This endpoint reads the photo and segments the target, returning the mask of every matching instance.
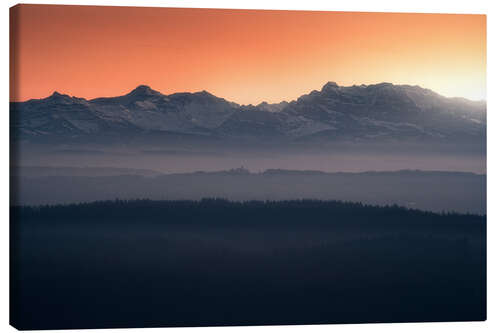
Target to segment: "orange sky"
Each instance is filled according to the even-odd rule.
[[[385,82],[416,84],[432,89],[446,96],[460,96],[472,99],[486,99],[486,15],[457,15],[289,11],[223,10],[205,9],[110,7],[46,5],[20,5],[11,10],[11,99],[16,101],[46,97],[55,90],[75,96],[89,98],[125,94],[141,83],[165,93],[206,90],[216,95],[238,103],[276,102],[293,99],[314,89],[320,89],[328,80],[343,85]]]

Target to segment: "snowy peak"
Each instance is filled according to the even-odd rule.
[[[57,104],[68,104],[79,103],[80,99],[73,97],[70,96],[66,94],[62,94],[54,90],[53,94],[48,97],[44,99],[38,100],[42,103]]]
[[[54,91],[52,95],[48,97],[58,98],[56,97],[59,97],[63,96],[65,95],[58,92],[59,91]]]
[[[262,102],[256,106],[257,109],[262,111],[273,112],[279,112],[283,110],[288,104],[289,103],[285,101],[281,101],[283,102],[272,104],[270,104],[266,102]]]
[[[127,96],[132,97],[141,98],[145,98],[153,96],[157,96],[162,95],[161,93],[157,91],[150,88],[149,86],[145,85],[140,85],[137,87],[129,93],[128,92]]]
[[[57,91],[54,91],[53,94],[52,93],[49,97],[45,98],[51,100],[56,100],[68,98],[72,98],[70,96],[66,94],[62,94]]]
[[[205,90],[200,91],[193,94],[206,97],[213,97],[217,98],[216,96]]]
[[[339,88],[338,84],[336,82],[331,81],[327,82],[322,88],[322,91],[326,91],[333,90]]]

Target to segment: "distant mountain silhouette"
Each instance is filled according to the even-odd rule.
[[[251,172],[243,167],[225,170],[162,174],[154,171],[141,169],[111,168],[28,167],[16,167],[11,170],[11,204],[31,205],[85,202],[99,200],[145,198],[156,199],[187,199],[196,200],[206,197],[215,197],[236,200],[284,200],[309,198],[329,200],[343,200],[381,205],[392,204],[438,212],[445,211],[468,212],[486,214],[486,175],[463,172],[405,170],[398,171],[347,173],[349,172],[326,172],[310,170],[301,170],[269,169],[259,172]]]
[[[110,138],[135,137],[160,143],[164,135],[185,135],[202,140],[215,139],[248,142],[319,143],[331,142],[416,141],[424,140],[442,142],[484,142],[486,133],[486,103],[470,101],[462,98],[446,98],[432,91],[418,86],[396,85],[389,83],[343,87],[328,81],[320,91],[315,90],[291,102],[283,102],[276,104],[240,105],[215,96],[207,92],[163,94],[145,85],[139,86],[126,95],[115,97],[105,97],[88,100],[55,92],[47,98],[10,103],[12,139],[36,142],[65,142],[72,141],[106,143]]]

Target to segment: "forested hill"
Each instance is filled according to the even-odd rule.
[[[391,206],[384,207],[334,201],[297,200],[293,201],[232,201],[207,199],[198,201],[109,201],[67,205],[11,208],[11,282],[11,322],[18,329],[57,329],[168,326],[201,326],[303,324],[486,320],[486,216],[434,213]]]
[[[314,225],[371,224],[395,224],[399,225],[426,224],[458,224],[467,223],[484,224],[486,219],[485,215],[460,214],[451,212],[435,213],[401,207],[396,205],[386,206],[377,206],[351,202],[312,200],[256,201],[230,201],[222,199],[203,199],[198,201],[192,200],[162,201],[144,200],[119,200],[63,205],[29,206],[15,206],[11,208],[14,219],[60,221],[71,223],[75,221],[81,221],[110,223],[132,221],[139,223],[160,222],[167,224],[228,225],[261,225],[274,226],[285,225],[310,226]]]

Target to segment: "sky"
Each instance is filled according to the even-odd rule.
[[[22,101],[34,98],[44,98],[56,91],[83,98],[124,95],[142,83],[163,93],[206,91],[239,104],[288,101],[321,87],[330,80],[345,86],[384,82],[419,85],[450,97],[463,97],[475,100],[486,99],[486,15],[285,11],[79,6],[45,5],[19,5],[11,9],[11,101]]]

